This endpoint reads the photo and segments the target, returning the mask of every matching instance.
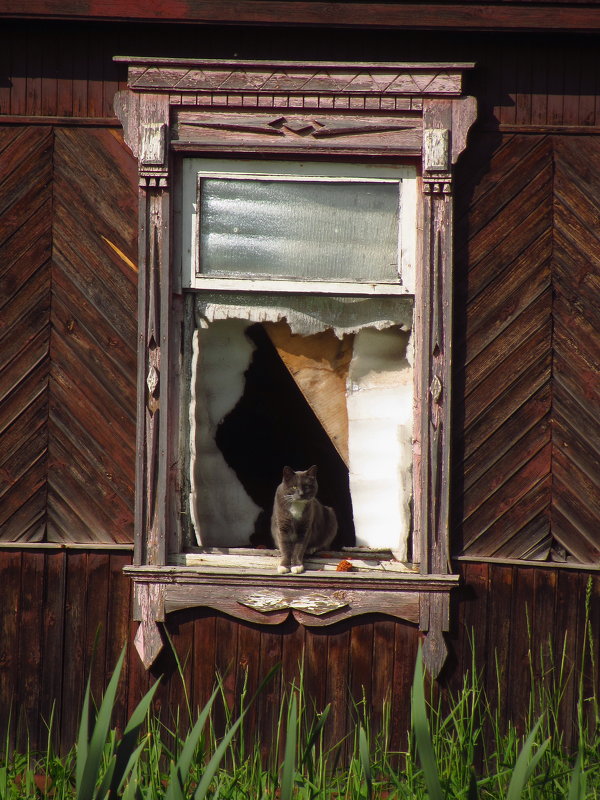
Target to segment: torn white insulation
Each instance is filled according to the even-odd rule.
[[[413,299],[409,297],[365,297],[263,294],[224,292],[202,292],[196,296],[196,321],[198,326],[204,328],[216,320],[231,319],[242,319],[254,323],[287,321],[292,333],[306,336],[331,329],[339,339],[345,334],[355,333],[365,328],[383,329],[397,326],[407,331],[412,328],[413,312]]]
[[[191,407],[191,508],[197,540],[201,546],[235,546],[247,544],[259,509],[248,496],[234,472],[228,467],[215,441],[216,428],[244,393],[244,374],[250,363],[254,347],[244,333],[251,323],[286,320],[293,334],[307,336],[332,328],[340,339],[345,334],[354,333],[353,352],[346,383],[345,400],[348,417],[348,442],[350,485],[357,546],[393,549],[398,560],[406,562],[411,523],[412,473],[413,383],[412,302],[410,298],[351,298],[278,295],[253,297],[246,294],[222,293],[197,296]]]
[[[217,428],[222,419],[233,409],[244,391],[244,374],[250,363],[254,347],[244,332],[248,325],[247,321],[233,319],[216,323],[208,328],[196,330],[193,336],[192,395],[190,407],[190,457],[191,485],[190,506],[197,542],[203,546],[234,546],[247,544],[260,508],[248,496],[233,470],[229,467],[215,441]]]
[[[356,334],[347,383],[349,473],[357,546],[392,548],[400,561],[406,561],[410,526],[410,507],[412,492],[412,385],[413,381],[412,342],[409,333],[394,328],[383,331],[365,329]]]

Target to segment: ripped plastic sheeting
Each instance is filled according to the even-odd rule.
[[[202,546],[234,546],[246,544],[254,521],[260,510],[248,495],[235,473],[227,463],[216,442],[216,433],[219,423],[234,407],[243,393],[245,382],[244,374],[250,363],[255,347],[245,335],[247,323],[237,320],[231,320],[203,330],[198,330],[193,334],[192,393],[190,408],[190,459],[191,481],[190,510],[197,543]]]
[[[392,327],[399,327],[406,332],[413,328],[413,297],[362,297],[277,294],[262,294],[254,296],[250,293],[218,292],[197,294],[195,308],[197,325],[203,329],[216,320],[233,319],[247,320],[247,324],[256,323],[286,321],[293,334],[309,336],[331,328],[339,339],[345,334],[356,333],[365,328],[380,330]]]

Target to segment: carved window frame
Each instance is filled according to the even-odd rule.
[[[416,623],[425,634],[424,656],[431,672],[437,675],[447,655],[443,632],[449,630],[449,595],[459,579],[450,570],[449,547],[452,273],[452,171],[477,113],[474,98],[463,95],[463,76],[474,64],[458,63],[383,64],[189,60],[116,57],[128,65],[128,90],[118,93],[115,105],[126,139],[139,164],[139,300],[137,444],[134,565],[125,569],[134,582],[134,617],[140,622],[135,643],[146,668],[152,664],[163,645],[159,625],[170,611],[205,605],[254,623],[279,624],[291,613],[301,624],[323,626],[361,613],[383,613]],[[177,566],[169,563],[169,553],[178,549],[180,476],[179,447],[183,302],[180,276],[174,265],[172,195],[175,163],[182,155],[215,156],[225,153],[239,157],[315,157],[341,161],[376,157],[415,165],[419,176],[418,218],[420,223],[415,301],[415,430],[413,456],[414,523],[413,538],[420,552],[420,573],[285,575]],[[267,585],[276,587],[280,598],[274,609],[265,614],[246,604],[249,595]],[[319,598],[326,598],[327,613],[319,613]]]

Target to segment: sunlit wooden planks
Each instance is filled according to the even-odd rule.
[[[600,425],[597,418],[600,400],[600,240],[597,227],[600,205],[598,190],[600,183],[600,147],[592,137],[557,140],[556,146],[554,286],[555,296],[553,411],[554,417],[552,525],[554,535],[566,550],[583,562],[600,561]]]
[[[550,545],[551,433],[552,299],[551,288],[552,220],[552,147],[547,137],[506,136],[490,158],[491,169],[486,176],[477,176],[468,217],[469,240],[463,243],[465,301],[462,349],[466,363],[460,380],[464,394],[463,430],[456,453],[461,485],[462,552],[469,555],[525,558]]]
[[[46,498],[48,386],[50,327],[51,172],[52,134],[51,129],[1,128],[0,133],[0,467],[0,540],[33,541],[43,538],[45,532]]]
[[[48,482],[48,537],[50,541],[129,542],[132,537],[134,444],[135,435],[136,235],[136,195],[131,158],[119,140],[108,130],[65,129],[57,131],[54,159],[53,326],[49,427],[49,450],[53,465]]]

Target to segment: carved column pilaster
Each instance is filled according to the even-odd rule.
[[[419,407],[417,411],[420,452],[416,517],[420,528],[421,572],[447,575],[450,571],[449,535],[452,336],[453,242],[452,166],[465,146],[467,132],[474,119],[476,109],[472,98],[459,99],[429,99],[424,102],[423,113],[422,183],[423,197],[422,212],[423,220],[422,267],[417,292],[417,350],[419,354],[418,399]],[[424,659],[431,673],[436,676],[443,666],[447,653],[443,632],[449,631],[449,593],[428,593],[421,597],[420,629],[425,632]]]
[[[169,226],[170,207],[169,166],[169,96],[151,93],[139,95],[123,92],[116,96],[115,109],[123,124],[126,142],[138,160],[140,202],[139,200],[138,369],[135,534],[134,563],[161,566],[166,563],[166,539],[167,517],[171,501],[168,490],[169,477],[166,473],[167,460],[160,456],[171,449],[167,428],[172,344],[170,333],[172,281]],[[145,665],[150,665],[162,647],[162,638],[156,622],[164,620],[162,586],[136,585],[134,593],[135,618],[141,622],[134,642]]]

